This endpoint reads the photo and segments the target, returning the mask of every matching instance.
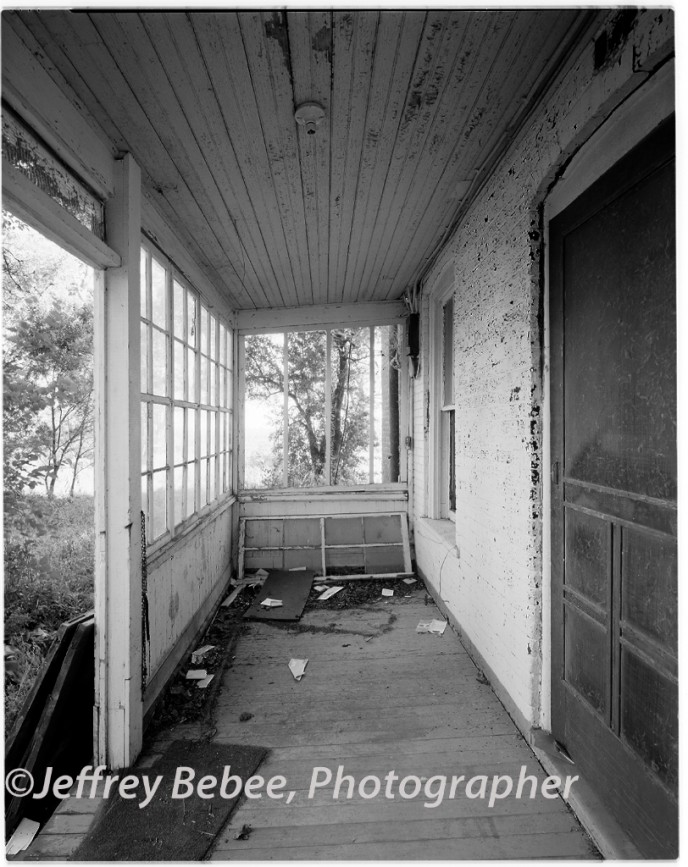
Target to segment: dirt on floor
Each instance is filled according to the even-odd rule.
[[[197,663],[192,663],[190,652],[157,704],[147,732],[147,737],[159,734],[165,728],[182,723],[210,723],[214,699],[221,683],[223,671],[233,658],[233,650],[239,637],[246,628],[243,616],[261,589],[261,583],[245,585],[230,607],[219,607],[213,620],[203,636],[198,639],[195,647],[212,646]],[[406,583],[403,578],[342,580],[338,585],[343,588],[328,600],[318,601],[323,591],[314,588],[321,586],[316,576],[304,610],[321,609],[338,610],[371,604],[382,600],[382,588],[392,589],[396,598],[405,598],[424,588],[422,580],[418,578],[412,583]],[[197,681],[186,679],[188,670],[204,669],[213,678],[206,688],[200,688]],[[298,621],[273,622],[277,625],[288,628],[297,625]]]

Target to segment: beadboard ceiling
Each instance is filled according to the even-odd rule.
[[[445,11],[297,11],[119,12],[53,11],[9,13],[11,23],[46,67],[54,66],[118,150],[131,152],[141,167],[146,193],[177,232],[207,276],[234,309],[243,309],[396,299],[419,279],[492,163],[590,21],[590,13],[576,9]],[[325,119],[312,136],[294,121],[295,106],[315,100],[325,108]]]

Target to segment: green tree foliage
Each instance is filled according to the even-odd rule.
[[[289,333],[287,341],[288,366],[289,422],[288,461],[289,485],[298,487],[326,484],[325,388],[326,338],[324,331]],[[361,466],[367,452],[368,434],[368,400],[363,389],[368,370],[368,353],[367,330],[340,329],[332,331],[331,377],[331,484],[359,483],[367,480],[367,465]],[[283,393],[284,386],[283,363],[283,348],[266,336],[254,336],[247,340],[246,365],[246,388],[248,397],[264,399]],[[268,487],[283,486],[283,419],[280,415],[271,419],[271,439],[274,451],[273,458],[266,462],[262,484]]]

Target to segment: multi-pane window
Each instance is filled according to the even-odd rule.
[[[232,466],[232,331],[203,302],[197,293],[187,285],[164,258],[147,245],[142,245],[141,268],[141,385],[142,505],[146,518],[148,544],[173,533],[182,523],[208,507],[230,490]]]
[[[244,488],[282,488],[398,482],[400,473],[399,440],[400,326],[381,326],[257,334],[244,336],[244,437],[242,481]]]
[[[442,374],[440,407],[441,419],[441,477],[442,481],[440,509],[443,517],[452,517],[456,510],[456,485],[455,408],[454,385],[454,304],[452,295],[442,304]]]

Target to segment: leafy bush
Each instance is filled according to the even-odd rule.
[[[5,698],[6,732],[10,730],[15,717],[34,682],[57,631],[62,623],[93,608],[93,574],[94,552],[93,497],[81,496],[70,499],[51,499],[36,495],[26,495],[13,502],[13,508],[6,513],[5,534],[5,567],[4,616],[6,657]]]

